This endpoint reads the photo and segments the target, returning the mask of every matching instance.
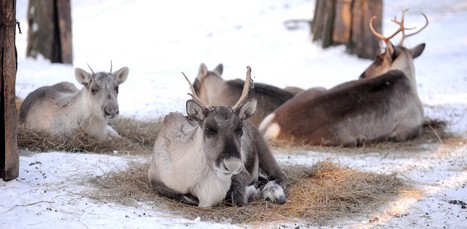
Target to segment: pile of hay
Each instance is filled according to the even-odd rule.
[[[128,154],[146,154],[151,152],[156,138],[161,126],[161,120],[142,121],[125,118],[119,118],[110,122],[110,125],[120,134],[121,138],[114,137],[102,140],[96,139],[79,130],[72,136],[52,135],[43,131],[27,129],[19,127],[18,132],[18,147],[25,150],[45,152],[56,151],[79,152],[106,153],[111,153],[116,152]]]
[[[351,217],[379,209],[395,197],[408,189],[404,182],[394,174],[386,175],[360,171],[348,168],[332,162],[324,161],[311,167],[299,166],[289,166],[284,168],[290,179],[290,184],[286,192],[289,200],[283,205],[278,205],[262,200],[255,200],[247,206],[237,207],[228,206],[224,204],[211,208],[200,208],[179,203],[154,194],[148,186],[147,171],[149,164],[141,164],[133,163],[127,170],[108,174],[104,176],[90,179],[90,183],[97,187],[97,191],[88,193],[91,198],[98,200],[132,206],[137,206],[142,203],[156,206],[178,215],[191,219],[198,217],[206,221],[234,223],[258,223],[301,220],[312,225],[322,225],[344,217]]]

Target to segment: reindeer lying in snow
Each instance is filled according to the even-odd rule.
[[[103,72],[91,73],[79,68],[75,68],[75,76],[77,81],[84,86],[80,91],[71,83],[67,82],[63,82],[50,86],[45,86],[37,89],[29,94],[24,100],[21,106],[19,116],[19,123],[27,128],[44,130],[53,134],[60,134],[71,135],[75,131],[80,129],[97,138],[104,138],[106,134],[119,135],[108,124],[108,120],[117,116],[119,112],[119,108],[117,98],[119,85],[126,81],[130,70],[126,67],[112,73],[112,68],[109,73]]]
[[[200,66],[198,75],[193,85],[194,88],[199,97],[209,105],[215,106],[226,105],[234,105],[241,93],[245,81],[239,79],[226,81],[221,76],[223,72],[223,65],[219,64],[214,70],[208,71],[206,65],[202,63]],[[294,87],[288,87],[287,90],[270,85],[260,83],[256,83],[249,94],[249,98],[254,98],[259,102],[255,113],[250,120],[255,126],[259,126],[259,124],[263,119],[266,116],[275,110],[275,109],[298,93],[301,89]]]
[[[151,165],[148,172],[148,176],[152,189],[161,195],[189,204],[204,207],[214,206],[225,199],[230,202],[237,205],[243,205],[247,203],[250,196],[256,191],[253,185],[258,181],[260,169],[270,180],[261,191],[264,198],[274,202],[285,203],[284,189],[287,184],[286,174],[281,170],[256,127],[247,121],[254,113],[256,106],[256,99],[247,100],[247,96],[250,86],[251,70],[248,66],[247,76],[241,97],[234,106],[207,106],[197,95],[189,80],[185,77],[191,87],[193,99],[186,102],[187,117],[179,113],[171,113],[166,116],[154,146],[154,151]]]
[[[418,96],[413,59],[421,55],[426,44],[420,44],[410,50],[402,46],[404,39],[421,31],[428,25],[428,20],[424,14],[426,25],[418,31],[409,35],[405,35],[404,20],[403,14],[400,22],[395,19],[393,21],[401,26],[391,37],[384,37],[373,29],[372,22],[374,18],[370,21],[370,27],[373,33],[386,43],[386,49],[384,53],[380,54],[368,69],[361,75],[360,80],[344,83],[320,94],[307,97],[305,93],[299,94],[285,103],[264,119],[260,126],[260,131],[267,140],[279,139],[296,141],[315,145],[350,146],[359,146],[368,141],[389,140],[400,141],[416,137],[420,133],[424,118],[424,111],[423,106]],[[389,40],[401,31],[403,36],[399,46],[394,46]]]

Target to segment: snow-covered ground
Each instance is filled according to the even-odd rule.
[[[254,80],[279,86],[299,86],[305,88],[316,86],[329,87],[348,80],[356,79],[371,62],[346,54],[343,46],[322,50],[319,45],[310,43],[310,30],[304,25],[296,30],[286,30],[284,22],[290,19],[312,19],[314,0],[246,1],[184,0],[162,1],[124,0],[72,1],[74,65],[53,64],[42,58],[36,60],[25,57],[27,41],[26,0],[17,0],[17,17],[21,24],[23,34],[17,34],[18,62],[17,95],[24,98],[28,93],[40,86],[53,84],[60,81],[76,82],[73,73],[73,67],[87,68],[87,63],[96,71],[108,71],[111,59],[115,69],[125,66],[130,68],[129,78],[120,88],[119,100],[121,116],[143,119],[158,118],[171,111],[184,112],[188,89],[181,74],[182,70],[192,79],[196,76],[200,63],[205,62],[210,69],[220,63],[224,63],[224,78],[244,78],[246,65],[252,66]],[[448,202],[452,200],[467,201],[467,66],[467,2],[460,0],[433,1],[419,0],[384,1],[383,27],[388,33],[396,27],[389,21],[403,9],[410,8],[406,16],[406,24],[417,26],[423,23],[422,11],[429,17],[430,24],[424,31],[406,41],[407,46],[412,47],[422,42],[428,44],[424,52],[415,62],[419,94],[425,106],[427,117],[448,121],[448,130],[461,137],[447,145],[427,144],[423,152],[406,152],[396,149],[387,156],[377,152],[344,154],[322,151],[299,150],[293,154],[279,148],[274,150],[279,161],[284,164],[312,164],[327,158],[357,169],[385,173],[398,172],[409,178],[425,194],[420,198],[402,196],[380,212],[345,221],[336,220],[334,227],[369,227],[406,228],[410,227],[449,228],[467,227],[467,210]],[[160,207],[145,203],[137,208],[99,202],[86,198],[82,193],[90,188],[86,178],[124,169],[133,161],[140,162],[148,158],[143,156],[102,155],[59,152],[44,153],[34,152],[20,156],[20,173],[18,179],[8,182],[0,181],[0,228],[144,228],[163,227],[228,228],[250,226],[213,223],[174,215]],[[263,224],[264,228],[278,225]]]

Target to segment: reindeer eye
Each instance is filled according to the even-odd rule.
[[[243,134],[243,125],[239,125],[235,130],[235,134],[236,134],[241,137]]]
[[[91,91],[92,95],[95,95],[99,92],[99,88],[92,88]]]
[[[384,56],[382,55],[378,55],[375,61],[375,64],[380,65],[382,64],[384,60]]]
[[[204,132],[206,137],[211,138],[215,136],[217,134],[217,130],[213,128],[206,126]]]
[[[114,89],[114,90],[118,95],[119,89],[119,87],[117,85]]]

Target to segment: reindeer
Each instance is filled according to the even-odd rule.
[[[186,102],[186,109],[188,116],[175,112],[169,114],[165,117],[159,134],[155,142],[151,165],[148,171],[148,176],[151,188],[158,194],[184,203],[201,207],[211,207],[224,200],[235,205],[244,205],[254,193],[259,192],[253,185],[261,182],[260,175],[260,170],[269,180],[260,192],[264,198],[277,203],[285,203],[285,197],[284,190],[287,184],[287,178],[276,161],[258,130],[247,120],[254,114],[257,103],[255,99],[247,99],[251,78],[251,69],[247,66],[247,76],[240,99],[232,106],[209,106],[198,97],[190,81],[185,77],[191,87],[192,99]]]
[[[50,86],[45,86],[37,89],[29,94],[24,100],[21,106],[19,114],[19,123],[26,128],[43,130],[53,134],[73,135],[76,130],[82,130],[91,136],[101,139],[109,135],[118,136],[117,132],[107,125],[109,120],[116,117],[119,113],[119,108],[117,98],[119,85],[126,81],[129,73],[129,69],[124,67],[117,71],[112,73],[112,66],[109,73],[99,72],[95,73],[90,67],[92,74],[80,68],[75,68],[75,77],[78,82],[84,86],[80,91],[71,82],[63,82]]]
[[[198,75],[194,83],[194,87],[196,92],[202,100],[207,102],[207,104],[215,106],[222,105],[234,105],[241,93],[245,81],[239,79],[226,81],[221,76],[223,72],[223,65],[219,64],[214,70],[209,71],[203,62],[200,66]],[[265,116],[269,114],[282,104],[291,98],[301,90],[295,87],[288,87],[287,90],[270,85],[259,83],[255,83],[255,84],[251,91],[249,98],[255,98],[258,102],[258,106],[254,115],[250,120],[255,126],[258,126]]]
[[[424,42],[411,49],[405,48],[402,44],[407,37],[417,34],[428,25],[428,18],[423,14],[427,23],[418,31],[408,35],[404,31],[411,28],[404,28],[404,10],[400,22],[394,17],[393,22],[397,23],[400,27],[392,36],[385,37],[375,31],[372,24],[375,17],[370,20],[370,26],[372,33],[386,43],[386,49],[362,74],[359,80],[347,82],[330,89],[317,96],[306,97],[306,93],[301,93],[285,103],[264,119],[259,128],[264,137],[269,141],[278,139],[291,140],[314,145],[345,146],[360,146],[367,142],[388,140],[401,141],[413,138],[420,134],[424,118],[424,111],[422,103],[418,96],[413,59],[421,55],[425,47]],[[402,31],[402,38],[398,46],[394,46],[389,40]]]

